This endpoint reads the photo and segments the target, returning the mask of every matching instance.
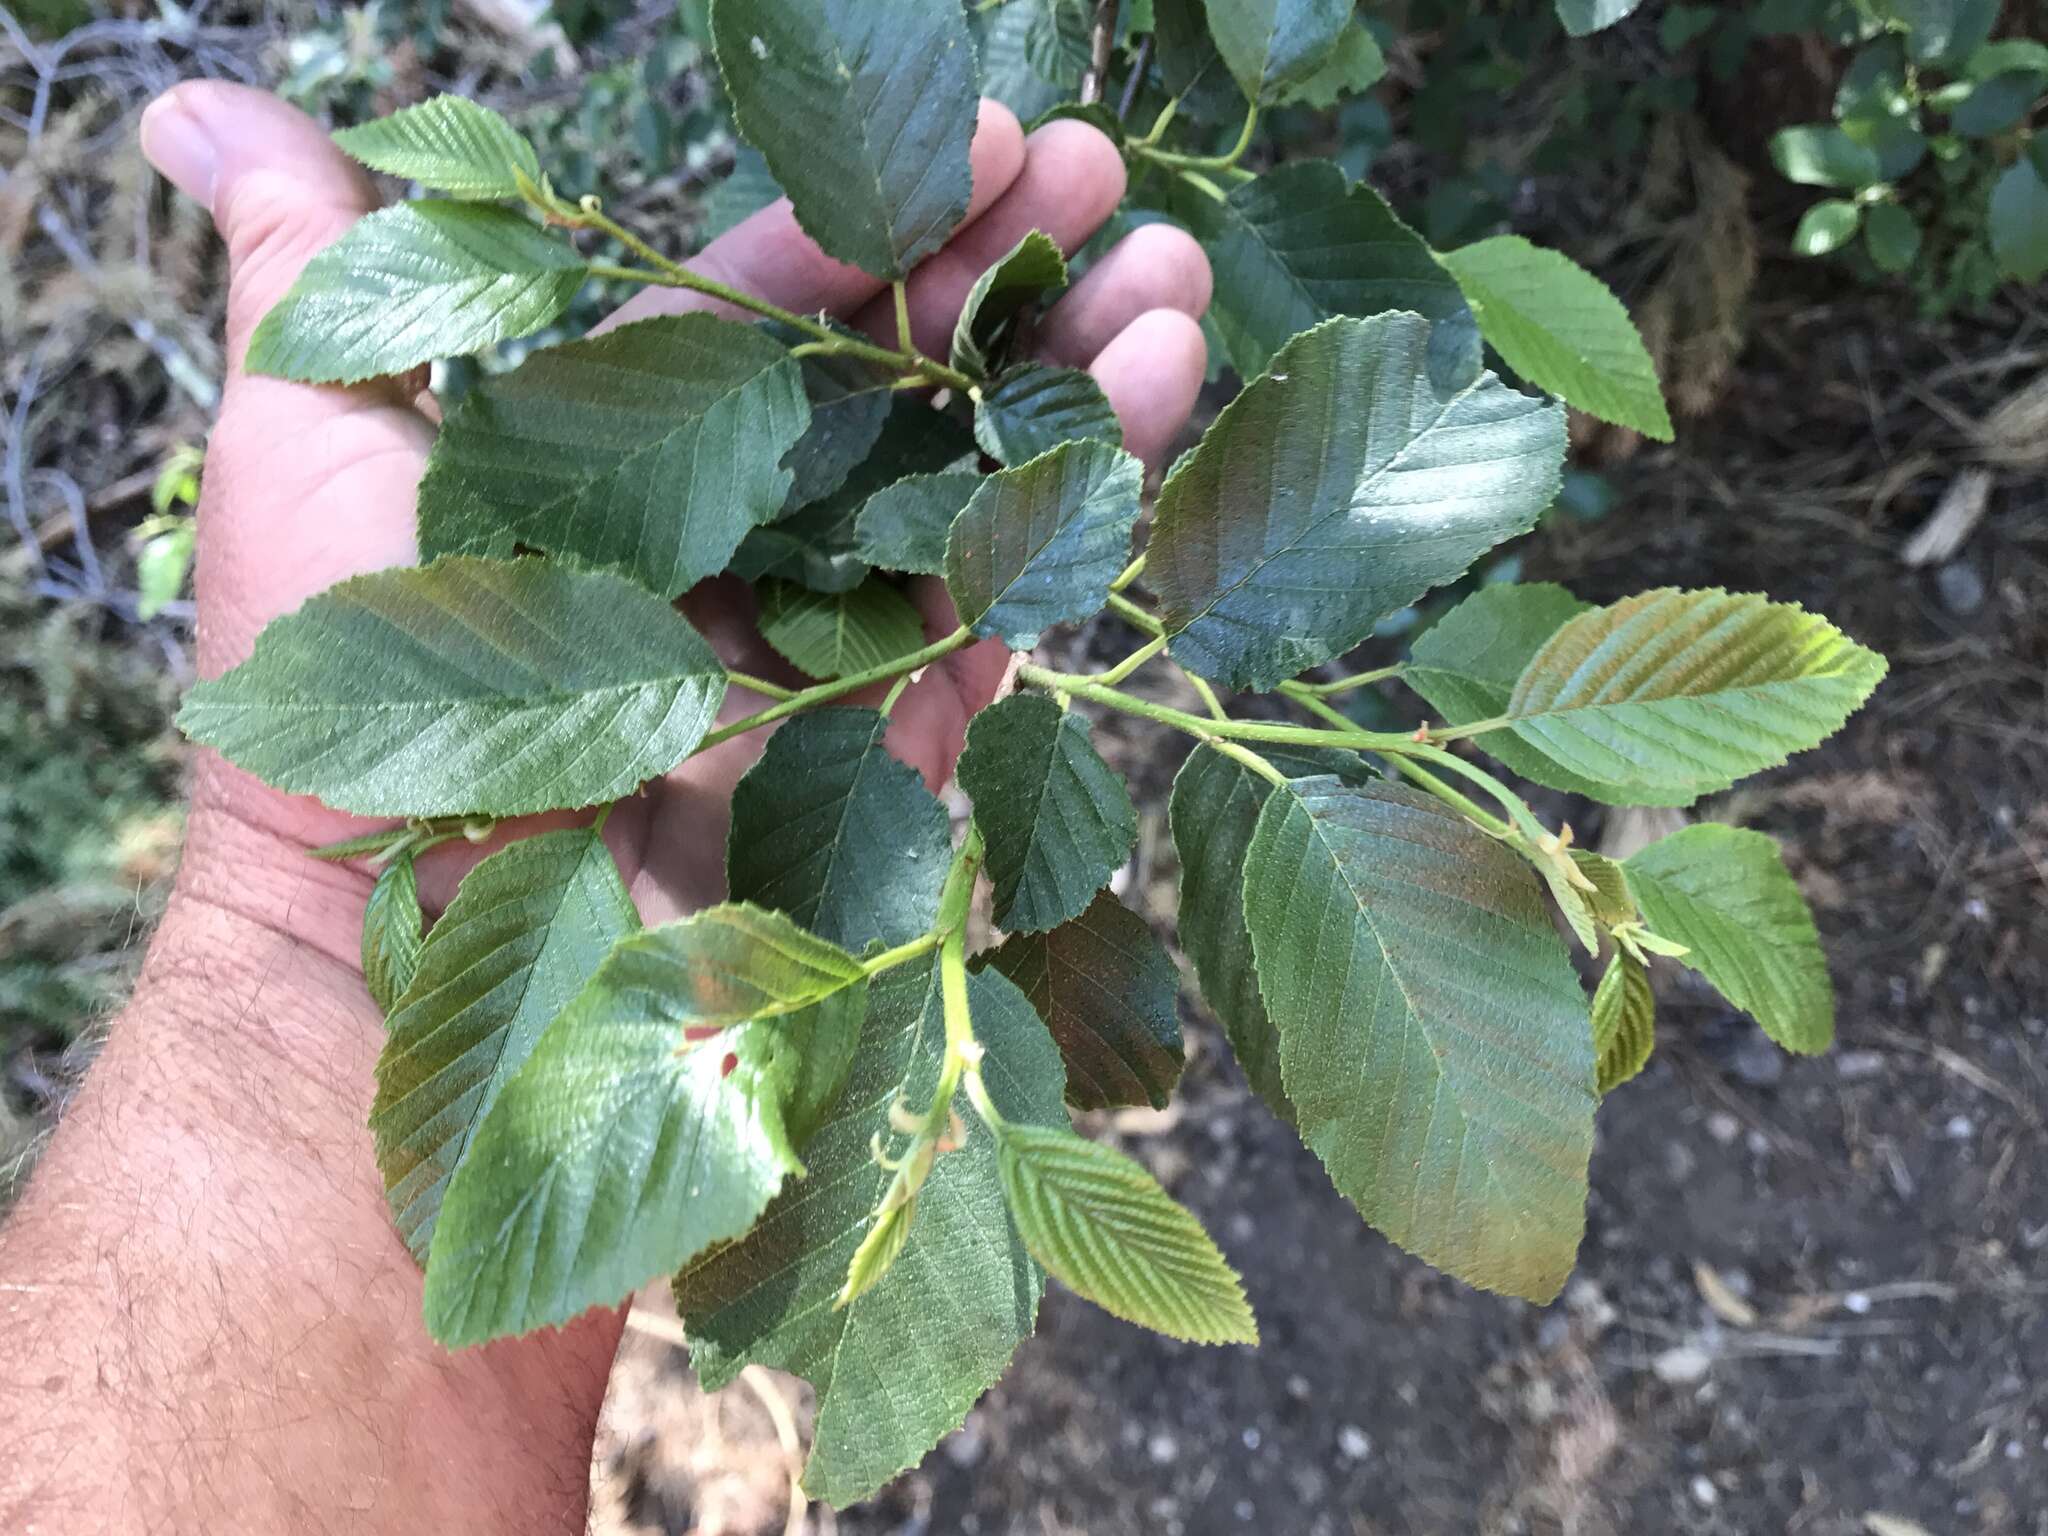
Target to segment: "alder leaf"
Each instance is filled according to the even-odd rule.
[[[570,1320],[592,1306],[610,1305],[711,1247],[747,1233],[788,1176],[802,1176],[796,1148],[827,1112],[849,1072],[866,1005],[867,975],[853,958],[776,913],[725,905],[621,940],[503,1088],[448,1188],[430,1249],[425,1294],[427,1331],[451,1349]]]
[[[414,983],[391,1014],[389,1040],[377,1063],[377,1089],[369,1121],[394,1223],[417,1260],[425,1261],[445,1190],[501,1089],[529,1056],[542,1032],[581,990],[615,942],[640,924],[603,839],[590,829],[563,829],[523,839],[493,853],[471,870],[425,943]]]
[[[1209,27],[1217,49],[1246,97],[1260,107],[1287,100],[1293,89],[1316,75],[1339,45],[1355,11],[1351,0],[1211,0],[1207,7]]]
[[[817,1390],[816,1422],[803,1488],[838,1507],[869,1496],[958,1427],[1034,1327],[1044,1277],[1019,1240],[1005,1206],[992,1136],[975,1124],[961,1147],[938,1158],[920,1192],[902,1253],[876,1283],[841,1309],[833,1306],[892,1174],[873,1161],[870,1139],[887,1131],[893,1103],[930,1104],[945,1055],[942,1005],[935,966],[904,966],[876,977],[851,1079],[838,1105],[804,1149],[810,1179],[778,1198],[744,1240],[703,1256],[674,1278],[674,1293],[692,1345],[692,1363],[707,1391],[724,1386],[750,1362],[803,1375]],[[985,1084],[1000,1113],[1012,1124],[1066,1125],[1059,1053],[1021,995],[1001,976],[985,971],[969,977],[970,1004]]]
[[[1641,4],[1643,0],[1555,0],[1557,13],[1571,36],[1577,37],[1588,35],[1615,24],[1629,15]]]
[[[960,310],[953,333],[950,354],[952,367],[980,378],[988,372],[1022,309],[1065,287],[1068,269],[1058,245],[1043,230],[1029,230],[1005,256],[982,273],[976,280]]]
[[[943,573],[947,541],[952,522],[980,485],[983,477],[974,471],[944,471],[906,477],[873,493],[861,507],[855,519],[856,547],[862,560],[886,570],[932,575]]]
[[[871,709],[832,707],[802,713],[770,736],[762,756],[734,788],[727,852],[728,887],[733,899],[777,908],[816,934],[857,954],[877,942],[894,947],[932,929],[951,855],[949,818],[914,770],[895,759],[883,746],[887,720]]]
[[[1195,969],[1202,996],[1223,1027],[1231,1049],[1252,1088],[1275,1115],[1292,1125],[1294,1116],[1281,1079],[1277,1035],[1260,994],[1251,939],[1244,920],[1242,870],[1257,820],[1273,785],[1237,760],[1198,744],[1175,777],[1169,807],[1170,829],[1180,864],[1177,930],[1180,943]],[[1374,777],[1356,753],[1261,746],[1261,755],[1292,778],[1331,774],[1352,785],[1372,782]]]
[[[770,579],[759,588],[761,634],[776,651],[811,678],[828,680],[868,670],[919,649],[925,642],[922,618],[908,600],[893,586],[872,574],[859,586],[842,593],[818,593],[792,583]]]
[[[1790,1052],[1813,1055],[1828,1048],[1834,1036],[1834,990],[1811,912],[1772,839],[1760,832],[1702,823],[1670,835],[1623,861],[1629,884],[1653,933],[1688,947],[1680,961],[1703,976],[1735,1006],[1750,1014],[1772,1039]]]
[[[1352,182],[1330,161],[1305,160],[1286,163],[1232,189],[1224,202],[1187,190],[1174,193],[1173,210],[1203,243],[1215,273],[1215,299],[1210,311],[1234,367],[1247,379],[1265,369],[1275,353],[1298,333],[1336,315],[1367,316],[1391,310],[1415,311],[1436,322],[1465,310],[1464,296],[1425,242],[1399,219],[1373,188]]]
[[[1123,450],[1098,441],[1069,442],[1019,467],[986,476],[950,527],[944,575],[960,619],[978,635],[1000,639],[1013,650],[1029,650],[1048,627],[1088,619],[1106,603],[1110,585],[1129,560],[1132,532],[1139,514],[1143,472],[1139,461]]]
[[[983,391],[974,411],[975,438],[984,451],[1005,465],[1020,466],[1074,439],[1089,439],[1117,446],[1123,441],[1120,421],[1098,382],[1085,371],[1026,362],[1009,369]]]
[[[792,201],[798,223],[826,253],[886,281],[904,277],[920,260],[938,249],[966,214],[971,190],[969,147],[977,116],[974,48],[958,0],[897,0],[880,7],[858,0],[714,0],[710,30],[739,131],[762,152],[770,171]]]
[[[538,188],[543,178],[534,148],[500,115],[485,106],[445,93],[363,125],[336,132],[334,141],[354,158],[373,169],[461,198],[490,200],[523,196],[525,187]]]
[[[811,353],[800,360],[803,388],[810,407],[809,424],[781,461],[793,476],[784,510],[792,511],[834,494],[874,450],[897,400],[890,376],[868,361],[831,353]],[[771,321],[759,329],[785,346],[793,347],[814,339],[794,329]],[[834,324],[832,328],[864,341],[851,327]]]
[[[1655,1000],[1647,970],[1640,960],[1617,947],[1592,997],[1591,1016],[1597,1067],[1597,1090],[1603,1097],[1639,1073],[1648,1060],[1654,1047]]]
[[[417,972],[424,941],[424,921],[412,855],[409,850],[392,859],[380,873],[367,900],[362,925],[360,952],[365,985],[373,1000],[387,1019]]]
[[[1078,916],[1042,933],[1017,933],[975,962],[1000,972],[1019,987],[1051,1032],[1065,1060],[1068,1101],[1080,1110],[1148,1104],[1164,1108],[1185,1064],[1184,1046],[1177,1013],[1178,971],[1144,919],[1106,889]]]
[[[1124,783],[1092,748],[1087,722],[1041,694],[1019,694],[990,705],[971,721],[956,776],[974,806],[975,822],[986,842],[988,873],[993,883],[995,926],[1008,931],[1043,932],[1080,915],[1132,851],[1137,832],[1137,815]]]
[[[869,570],[858,549],[857,518],[870,496],[904,477],[950,469],[976,450],[971,435],[962,425],[920,401],[896,397],[871,448],[834,491],[803,507],[786,510],[777,520],[748,534],[728,567],[734,574],[751,581],[770,576],[798,582],[817,591],[845,591],[860,584]]]
[[[1460,285],[1483,337],[1522,378],[1590,414],[1668,443],[1675,436],[1654,364],[1624,306],[1600,280],[1560,253],[1535,246],[1519,236],[1496,236],[1442,255],[1441,260]]]
[[[1289,102],[1325,110],[1338,106],[1343,98],[1364,93],[1387,74],[1387,62],[1373,33],[1360,18],[1355,16],[1321,66],[1291,89],[1287,97]]]
[[[784,195],[760,152],[749,144],[741,143],[735,146],[731,171],[708,188],[702,199],[702,225],[698,236],[706,244],[724,234],[756,213],[780,200]]]
[[[1460,726],[1505,716],[1515,685],[1531,659],[1563,624],[1593,608],[1560,586],[1547,583],[1500,583],[1483,586],[1444,615],[1414,642],[1402,680],[1434,708],[1442,725]],[[1497,730],[1479,736],[1476,743],[1522,779],[1607,802],[1616,791],[1612,787],[1568,773],[1513,731]]]
[[[521,549],[546,550],[617,569],[665,596],[675,596],[723,568],[748,531],[780,513],[793,477],[780,461],[805,432],[810,416],[798,365],[778,343],[754,328],[700,313],[644,320],[590,339],[539,350],[509,372],[486,377],[464,396],[440,430],[419,492],[418,521],[422,557],[453,553],[507,556]]]
[[[307,263],[295,284],[257,326],[244,363],[248,372],[313,382],[351,383],[377,376],[399,374],[439,358],[475,353],[544,328],[565,311],[587,274],[583,257],[521,214],[498,207],[451,201],[411,201],[369,214]]]
[[[1293,780],[1267,797],[1243,869],[1245,910],[1265,1003],[1279,1034],[1282,1076],[1302,1137],[1367,1221],[1403,1248],[1470,1284],[1547,1302],[1563,1284],[1582,1236],[1594,1108],[1594,1062],[1587,1001],[1524,862],[1433,798],[1389,784],[1352,788],[1328,777]]]
[[[244,664],[191,690],[177,718],[184,733],[277,788],[317,796],[336,808],[370,816],[516,815],[615,800],[680,763],[703,738],[724,695],[725,669],[707,643],[666,601],[616,575],[528,557],[507,562],[455,555],[421,568],[391,569],[345,580],[265,628]]]
[[[1837,730],[1868,697],[1886,670],[1883,659],[1796,605],[1771,603],[1759,595],[1657,589],[1578,616],[1562,626],[1528,663],[1504,711],[1515,733],[1572,776],[1609,787],[1599,797],[1618,803],[1684,805],[1816,745]]]
[[[1257,1344],[1257,1328],[1239,1278],[1193,1215],[1167,1195],[1150,1173],[1126,1155],[1062,1129],[1006,1124],[996,1137],[1005,1198],[1022,1239],[1038,1262],[1079,1295],[1119,1318],[1184,1341],[1207,1344]]]
[[[1333,319],[1291,341],[1218,417],[1196,448],[1179,461],[1159,495],[1147,566],[1176,661],[1232,688],[1264,689],[1354,648],[1382,618],[1464,571],[1486,549],[1533,526],[1558,491],[1566,435],[1563,409],[1510,390],[1488,373],[1454,393],[1435,389],[1426,371],[1430,324],[1415,314]]]

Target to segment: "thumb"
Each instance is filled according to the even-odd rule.
[[[176,87],[153,102],[140,120],[140,143],[147,160],[182,192],[208,208],[228,250],[230,269],[227,332],[229,367],[238,376],[251,332],[296,279],[307,260],[378,205],[370,181],[310,118],[270,94],[226,81],[192,81]]]

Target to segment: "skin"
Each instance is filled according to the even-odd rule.
[[[135,994],[0,1239],[0,1523],[6,1531],[573,1532],[584,1529],[592,1434],[625,1309],[591,1312],[567,1327],[452,1355],[430,1343],[420,1321],[421,1277],[389,1223],[365,1125],[381,1028],[356,958],[367,874],[306,858],[305,849],[372,825],[266,787],[208,753],[197,753],[185,863]],[[196,570],[199,669],[212,677],[244,659],[262,626],[341,578],[415,559],[413,506],[435,419],[416,379],[322,388],[245,375],[233,368],[206,461]],[[223,83],[181,85],[144,116],[143,149],[167,179],[210,208],[229,251],[228,356],[239,362],[253,329],[311,256],[376,204],[372,187],[313,122],[270,97]],[[1155,227],[1127,238],[1045,316],[1037,336],[1045,357],[1092,370],[1119,412],[1129,448],[1155,464],[1186,419],[1202,377],[1207,265],[1186,235]],[[1124,170],[1109,141],[1083,124],[1057,121],[1026,138],[1007,109],[985,102],[973,148],[976,187],[970,221],[910,279],[912,322],[921,347],[939,352],[972,278],[1034,226],[1075,249],[1118,203]],[[756,732],[694,759],[618,807],[605,833],[645,919],[660,922],[720,898],[728,793],[761,746]],[[887,292],[810,244],[783,203],[760,213],[695,258],[704,272],[799,311],[829,310],[892,338]],[[927,670],[893,712],[889,747],[936,786],[951,772],[967,720],[1003,683],[1007,654],[982,644]],[[713,580],[686,598],[687,610],[733,667],[787,677],[756,634],[745,588]],[[421,864],[428,906],[443,904],[478,849],[446,848]],[[611,322],[699,307],[686,292],[649,290]],[[942,588],[918,593],[932,637],[955,627]],[[735,689],[728,719],[762,706]]]

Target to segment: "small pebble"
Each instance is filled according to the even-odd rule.
[[[1242,1432],[1241,1439],[1245,1448],[1250,1451],[1258,1450],[1262,1442],[1261,1432],[1255,1427],[1248,1426]]]
[[[1702,1474],[1691,1479],[1690,1490],[1695,1501],[1705,1508],[1712,1508],[1718,1503],[1719,1493],[1711,1479]]]
[[[1732,1063],[1737,1076],[1752,1086],[1770,1086],[1776,1084],[1784,1075],[1785,1063],[1783,1053],[1759,1030],[1752,1027],[1735,1048]]]
[[[1960,616],[1970,615],[1982,607],[1986,596],[1984,577],[1967,561],[1956,561],[1942,567],[1936,574],[1936,585],[1941,601],[1951,612]]]
[[[1652,1362],[1652,1369],[1659,1379],[1669,1384],[1689,1384],[1698,1382],[1705,1377],[1712,1363],[1711,1355],[1697,1345],[1681,1344],[1661,1352]]]
[[[1860,1291],[1852,1291],[1842,1296],[1842,1306],[1848,1311],[1858,1316],[1868,1314],[1872,1307],[1872,1301],[1868,1294]]]
[[[1974,1133],[1974,1125],[1969,1117],[1959,1114],[1950,1118],[1945,1125],[1945,1133],[1951,1140],[1966,1140]]]
[[[1245,1499],[1237,1501],[1234,1507],[1234,1512],[1238,1521],[1248,1523],[1254,1518],[1255,1508],[1251,1500]]]
[[[1856,1081],[1878,1076],[1883,1072],[1886,1062],[1883,1053],[1873,1050],[1854,1050],[1841,1053],[1836,1059],[1837,1076],[1846,1081]]]
[[[1157,1433],[1150,1438],[1147,1448],[1148,1454],[1155,1464],[1164,1465],[1169,1464],[1176,1460],[1178,1455],[1177,1441],[1170,1435],[1163,1433]]]
[[[1706,1124],[1709,1135],[1720,1144],[1729,1145],[1735,1142],[1741,1132],[1742,1126],[1735,1116],[1725,1111],[1717,1111],[1708,1117]]]
[[[954,1464],[963,1468],[972,1468],[981,1460],[986,1449],[986,1437],[978,1420],[971,1418],[944,1442],[946,1454]]]
[[[1339,1429],[1337,1438],[1339,1451],[1347,1460],[1360,1461],[1369,1456],[1371,1449],[1371,1440],[1363,1429],[1353,1424],[1346,1424]]]

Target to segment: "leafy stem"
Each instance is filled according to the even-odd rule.
[[[922,648],[873,667],[793,693],[766,708],[708,733],[695,749],[694,755],[741,735],[874,684],[890,682],[907,675],[971,643],[974,636],[964,627]]]
[[[1164,150],[1157,147],[1156,139],[1149,137],[1132,145],[1133,152],[1170,169],[1186,171],[1229,171],[1234,169],[1250,147],[1259,119],[1258,107],[1254,105],[1249,107],[1238,138],[1229,150],[1219,155],[1193,155]]]

